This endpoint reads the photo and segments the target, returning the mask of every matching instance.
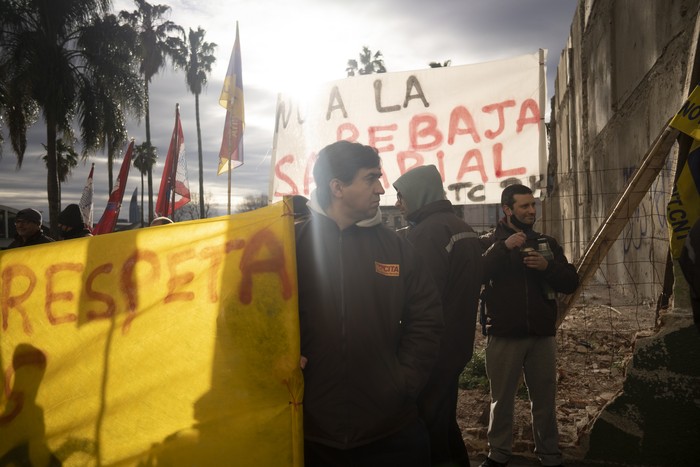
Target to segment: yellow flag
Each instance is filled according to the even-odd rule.
[[[689,231],[700,216],[700,194],[698,188],[700,184],[700,141],[694,140],[685,163],[675,184],[667,208],[667,216],[672,257],[677,260],[680,256],[682,248]]]
[[[690,136],[694,139],[685,164],[680,169],[680,174],[675,185],[669,202],[667,206],[667,216],[672,257],[677,260],[680,256],[681,250],[690,229],[700,216],[700,85],[696,87],[671,122],[670,126]]]
[[[696,140],[700,140],[700,85],[695,88],[674,118],[671,121],[669,125],[690,136]]]
[[[68,466],[103,465],[215,465],[298,466],[303,465],[301,413],[303,386],[299,363],[299,341],[293,223],[290,199],[269,207],[240,215],[173,224],[0,252],[0,368],[0,465],[50,465],[58,461]]]

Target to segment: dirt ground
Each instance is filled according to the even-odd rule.
[[[558,350],[558,394],[557,407],[561,446],[565,460],[582,460],[586,451],[587,436],[594,420],[607,403],[613,399],[622,387],[626,365],[632,355],[635,336],[652,334],[655,321],[655,308],[648,304],[637,305],[619,297],[613,298],[607,292],[604,298],[589,292],[583,295],[565,319],[557,334]],[[458,405],[458,420],[472,459],[484,459],[488,451],[486,436],[489,416],[489,398],[488,389],[460,390]],[[530,421],[529,403],[525,392],[519,392],[516,402],[513,455],[534,459],[533,451],[534,447]],[[486,342],[478,325],[474,352],[482,351]]]

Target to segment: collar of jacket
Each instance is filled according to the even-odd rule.
[[[311,193],[309,202],[307,203],[307,207],[312,211],[323,216],[328,217],[325,211],[321,207],[319,203],[318,204],[316,189]],[[363,220],[355,223],[356,226],[361,227],[372,227],[378,225],[382,223],[382,216],[380,208],[378,208],[376,213],[373,218]]]
[[[506,223],[505,218],[499,220],[494,233],[494,238],[497,240],[503,240],[507,239],[511,235],[517,233],[517,231],[513,229]],[[528,239],[534,239],[539,238],[542,234],[534,230],[530,230],[532,231],[526,233]]]
[[[438,200],[425,205],[417,210],[412,212],[406,216],[407,222],[414,224],[418,224],[433,214],[441,212],[449,212],[454,214],[453,204],[448,200]]]

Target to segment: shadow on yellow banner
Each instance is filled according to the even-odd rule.
[[[0,395],[0,465],[105,465],[168,466],[190,465],[303,466],[302,406],[303,383],[299,365],[299,339],[293,221],[287,201],[240,215],[187,222],[0,252],[0,356],[2,391]]]

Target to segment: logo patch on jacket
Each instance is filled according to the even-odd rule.
[[[390,277],[400,277],[400,268],[399,264],[388,264],[380,263],[375,261],[375,272],[382,275]]]

